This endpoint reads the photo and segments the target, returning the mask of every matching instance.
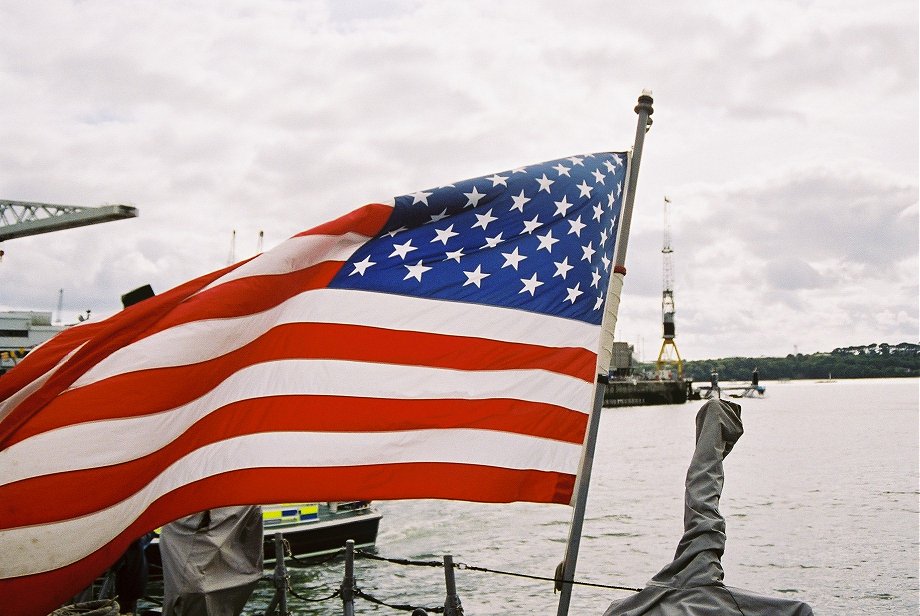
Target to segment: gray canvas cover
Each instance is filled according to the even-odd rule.
[[[724,572],[720,560],[725,548],[725,521],[718,508],[724,482],[723,461],[743,433],[740,405],[728,401],[713,399],[705,403],[696,416],[696,448],[687,474],[684,518],[685,532],[678,545],[674,561],[665,567],[637,594],[611,604],[603,616],[717,616],[737,614],[747,616],[810,616],[814,613],[807,604],[794,600],[769,597],[723,585]]]
[[[164,526],[161,531],[160,548],[164,579],[164,616],[238,616],[263,573],[263,531],[261,506],[247,506],[212,509],[179,519]]]

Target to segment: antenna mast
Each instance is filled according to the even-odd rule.
[[[663,271],[662,312],[663,336],[662,345],[656,363],[656,368],[660,376],[665,368],[672,366],[676,367],[678,381],[682,378],[682,361],[675,340],[675,313],[674,300],[671,237],[669,213],[671,200],[665,195],[664,200],[664,233],[662,253]]]

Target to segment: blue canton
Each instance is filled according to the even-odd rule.
[[[394,199],[394,211],[381,233],[358,249],[328,286],[509,307],[579,320],[594,324],[601,322],[624,194],[627,158],[625,153],[599,153],[556,160],[398,197]]]

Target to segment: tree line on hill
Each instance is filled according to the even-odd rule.
[[[756,367],[760,380],[801,379],[827,379],[909,377],[920,377],[920,344],[904,343],[894,345],[885,343],[837,348],[828,353],[800,354],[789,354],[785,357],[739,357],[685,361],[683,371],[684,377],[697,381],[709,381],[712,371],[718,372],[720,381],[749,381]]]

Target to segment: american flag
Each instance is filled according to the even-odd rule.
[[[187,283],[101,321],[70,328],[39,348],[0,380],[0,606],[11,613],[46,614],[112,564],[134,538],[180,516],[219,506],[280,502],[422,498],[569,503],[592,402],[600,335],[627,169],[626,153],[600,153],[560,159],[400,196],[388,203],[372,203],[336,220],[293,237],[266,253]]]

